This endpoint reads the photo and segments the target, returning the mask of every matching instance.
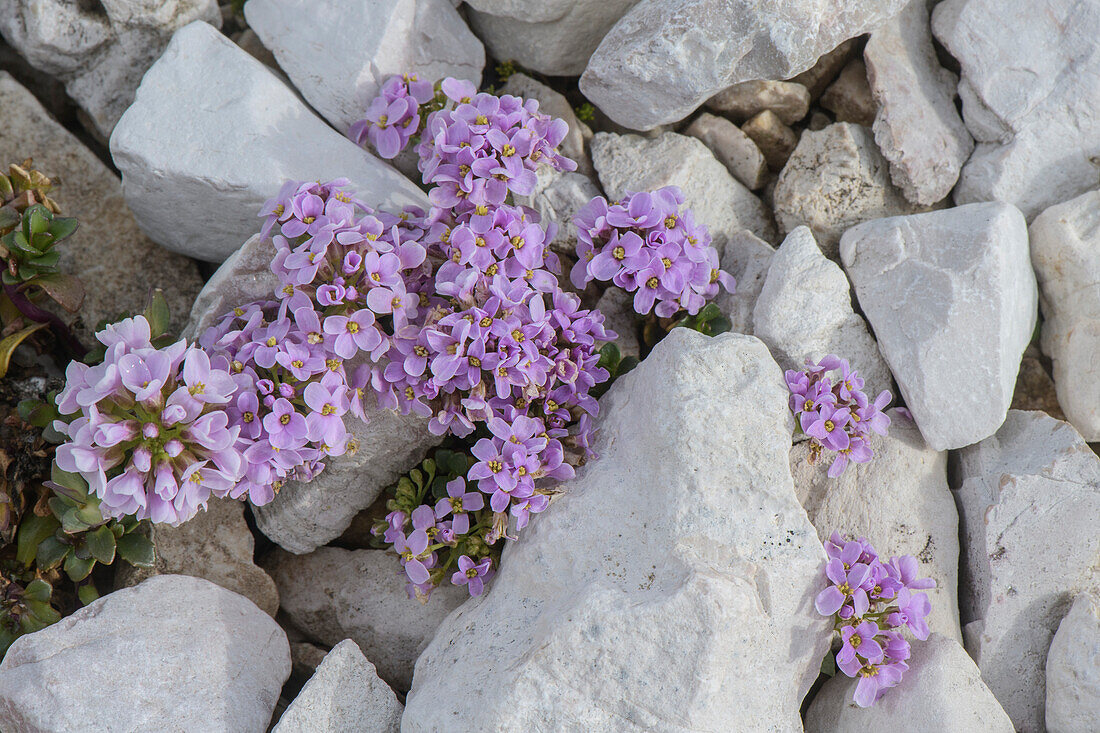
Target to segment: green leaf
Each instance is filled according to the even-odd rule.
[[[91,528],[92,525],[83,519],[78,508],[72,507],[64,511],[60,516],[62,528],[65,532],[72,534],[83,532]]]
[[[149,324],[152,338],[155,338],[166,333],[169,327],[170,315],[168,304],[162,290],[158,289],[154,291],[150,304],[145,310],[144,315]]]
[[[84,606],[88,605],[100,597],[96,588],[92,583],[88,583],[79,586],[77,593],[79,599]]]
[[[25,517],[19,529],[17,537],[17,549],[16,560],[28,568],[34,560],[38,551],[39,544],[56,532],[60,524],[54,516],[41,517],[32,513]]]
[[[604,345],[599,351],[600,357],[598,362],[598,366],[609,370],[612,374],[616,373],[616,368],[619,364],[622,358],[620,348],[613,342]]]
[[[5,376],[9,367],[12,354],[19,345],[28,337],[32,334],[48,325],[45,323],[36,323],[6,337],[0,341],[0,378]]]
[[[24,213],[24,219],[27,224],[30,235],[38,234],[48,231],[50,216],[48,210],[43,206],[39,204],[29,207]]]
[[[103,525],[86,534],[86,544],[93,558],[104,565],[109,565],[114,561],[116,549],[116,538],[108,526]]]
[[[14,209],[7,207],[0,207],[0,229],[8,229],[18,224],[20,220],[20,216]],[[0,181],[4,180],[4,176],[0,176]]]
[[[51,425],[53,421],[61,418],[53,400],[52,392],[45,401],[36,399],[26,399],[19,402],[17,406],[18,413],[23,420],[36,427],[43,429]]]
[[[81,307],[85,296],[85,290],[80,280],[74,276],[61,273],[51,273],[41,275],[31,281],[35,285],[39,286],[52,299],[68,311],[75,312]]]
[[[45,271],[54,269],[58,263],[60,258],[60,253],[57,251],[49,251],[31,258],[25,266],[33,267],[38,270]]]
[[[6,175],[0,174],[0,198],[8,198],[14,196],[14,190],[10,178]]]
[[[120,557],[131,565],[142,567],[152,567],[156,559],[154,544],[149,538],[138,532],[130,532],[117,540],[117,550]]]
[[[48,602],[52,594],[52,588],[50,584],[42,579],[36,579],[27,585],[24,594],[24,599],[41,602]]]
[[[49,232],[53,237],[56,243],[69,237],[76,231],[79,225],[77,219],[70,217],[66,217],[54,216],[49,227]]]
[[[35,601],[27,601],[25,605],[29,613],[23,616],[22,620],[24,627],[29,632],[37,631],[59,621],[61,617],[60,613],[47,603]]]
[[[628,356],[620,362],[616,376],[621,376],[633,370],[640,362],[639,358],[632,356]]]
[[[51,467],[51,482],[57,486],[50,486],[56,493],[61,494],[81,503],[87,501],[89,495],[86,481],[80,474],[68,472],[60,469],[55,462]]]
[[[58,566],[69,553],[71,549],[71,545],[64,543],[55,536],[45,538],[38,546],[36,557],[36,564],[39,570],[49,570]]]
[[[63,569],[72,581],[77,582],[85,579],[91,572],[96,562],[94,558],[89,558],[85,559],[79,558],[75,553],[69,555],[64,563]]]
[[[820,669],[820,673],[832,678],[836,673],[837,669],[833,652],[829,651],[823,659]]]

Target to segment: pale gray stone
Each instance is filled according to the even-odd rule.
[[[865,390],[872,399],[880,392],[892,388],[892,377],[875,341],[868,331],[866,322],[853,311],[849,282],[839,266],[824,256],[807,227],[798,227],[788,235],[772,257],[767,276],[755,305],[753,315],[753,334],[765,342],[779,365],[786,370],[804,368],[807,360],[816,362],[828,354],[841,355],[865,380]]]
[[[365,110],[390,75],[411,73],[430,83],[449,76],[479,83],[485,59],[482,43],[471,33],[454,7],[446,0],[364,0],[350,3],[339,0],[249,0],[244,7],[245,19],[312,107],[343,133],[364,116]]]
[[[187,324],[181,335],[190,340],[196,340],[230,310],[257,300],[274,300],[280,285],[278,278],[271,270],[270,266],[275,254],[275,250],[271,240],[255,234],[227,258],[205,284],[194,301]]]
[[[736,282],[735,291],[729,294],[723,287],[713,301],[731,321],[731,331],[753,335],[753,309],[766,279],[771,260],[775,251],[773,247],[746,230],[742,230],[728,238],[724,246],[718,248],[721,268],[734,277]]]
[[[875,457],[866,464],[852,464],[836,479],[827,476],[832,454],[826,454],[814,464],[809,463],[809,443],[804,441],[791,447],[791,468],[799,498],[824,542],[835,530],[852,537],[866,537],[883,558],[905,554],[915,556],[920,566],[920,576],[935,579],[937,587],[926,591],[932,604],[928,622],[932,630],[962,643],[958,600],[959,554],[958,515],[947,477],[947,453],[930,449],[915,424],[896,410],[889,410],[891,422],[887,436],[871,435],[870,443]]]
[[[857,58],[848,63],[834,82],[827,88],[820,101],[822,107],[832,112],[837,122],[849,122],[870,127],[876,116],[876,104],[869,87],[867,70],[864,61]]]
[[[457,720],[470,730],[517,730],[638,731],[800,730],[799,707],[828,648],[829,624],[812,609],[825,555],[796,497],[788,469],[791,423],[781,372],[758,339],[733,333],[711,337],[675,328],[634,371],[619,380],[603,398],[596,448],[601,458],[582,467],[544,514],[505,548],[501,569],[487,592],[451,613],[419,659],[403,722],[405,733],[451,729]]]
[[[31,93],[4,72],[0,70],[0,108],[4,122],[0,126],[0,160],[5,165],[33,158],[34,166],[55,180],[56,187],[50,196],[57,201],[64,215],[78,218],[80,228],[60,246],[59,270],[80,277],[86,292],[81,312],[83,325],[76,332],[86,344],[93,341],[95,326],[103,319],[113,319],[122,312],[143,312],[153,288],[162,288],[172,314],[171,327],[178,330],[185,321],[188,309],[202,285],[197,266],[185,257],[164,250],[143,234],[124,200],[119,179],[95,154],[52,118]]]
[[[170,730],[184,732],[235,731],[260,733],[265,730],[291,667],[289,646],[284,632],[275,621],[245,598],[200,578],[166,574],[104,596],[48,628],[17,639],[0,664],[0,729],[22,733],[67,733],[71,731],[127,731]]]
[[[271,733],[346,733],[352,731],[367,733],[398,733],[403,707],[392,690],[378,677],[374,665],[365,657],[353,639],[346,639],[333,647],[274,727]]]
[[[246,597],[273,618],[279,608],[279,597],[274,581],[261,569],[254,564],[254,538],[244,518],[244,503],[238,500],[211,498],[204,511],[199,511],[194,517],[178,527],[162,524],[150,525],[149,535],[156,547],[156,561],[153,568],[142,568],[121,564],[116,567],[116,588],[135,585],[154,575],[186,575],[203,578]]]
[[[1082,593],[1100,593],[1100,467],[1100,460],[1071,426],[1041,413],[1011,411],[998,434],[960,452],[957,479],[960,483],[956,496],[961,518],[964,560],[960,596],[966,646],[988,684],[1020,732],[1037,733],[1045,730],[1045,662],[1053,636],[1075,597]]]
[[[494,58],[515,61],[525,68],[551,76],[577,76],[584,70],[588,60],[608,31],[638,0],[576,0],[548,3],[543,0],[519,0],[503,5],[495,0],[479,0],[470,4],[467,15],[474,30],[483,41]]]
[[[791,128],[784,124],[776,114],[770,110],[764,110],[745,122],[741,128],[742,132],[752,140],[764,156],[770,169],[776,171],[782,170],[798,143],[799,137]]]
[[[891,179],[911,202],[929,206],[946,198],[958,179],[960,171],[973,149],[974,143],[954,106],[958,78],[940,65],[930,36],[928,4],[925,0],[912,0],[904,10],[873,33],[864,50],[870,88],[878,107],[873,126],[876,143],[890,164]]]
[[[539,101],[539,112],[564,120],[567,124],[569,131],[558,147],[561,153],[578,163],[577,172],[590,176],[594,173],[585,146],[593,135],[592,130],[577,118],[575,111],[564,96],[550,87],[522,73],[513,73],[501,89],[501,93]],[[550,168],[543,166],[539,173],[540,177]]]
[[[812,101],[818,100],[828,86],[839,74],[851,58],[855,57],[860,38],[850,38],[823,55],[810,67],[789,80],[800,84],[808,90]]]
[[[34,67],[63,81],[70,96],[84,111],[100,135],[106,139],[131,102],[144,74],[166,47],[174,31],[194,21],[204,21],[220,27],[221,17],[216,0],[102,0],[93,3],[68,0],[6,0],[0,11],[0,34]]]
[[[1046,724],[1048,733],[1093,733],[1100,718],[1100,594],[1082,593],[1076,598],[1069,612],[1059,625],[1050,647],[1046,662]]]
[[[810,95],[806,88],[796,82],[762,80],[756,80],[738,83],[718,93],[706,102],[706,106],[710,109],[724,114],[738,121],[744,121],[767,109],[775,113],[784,124],[790,125],[802,120],[809,111]]]
[[[913,641],[912,655],[907,661],[909,668],[901,682],[868,708],[859,708],[852,699],[857,681],[838,673],[819,690],[807,710],[805,733],[860,733],[904,727],[911,731],[953,733],[1013,733],[1012,722],[983,682],[976,666],[959,643],[950,637],[934,633],[925,641]]]
[[[633,307],[633,295],[618,287],[608,286],[597,302],[596,307],[605,317],[605,327],[615,332],[617,336],[614,342],[619,349],[621,356],[628,357],[640,358],[640,346],[638,337],[639,323],[639,318]]]
[[[1048,208],[1035,218],[1029,230],[1031,241],[1031,259],[1038,279],[1043,313],[1042,348],[1052,359],[1054,380],[1059,402],[1069,421],[1090,441],[1100,440],[1100,292],[1096,284],[1100,282],[1100,192],[1092,191],[1069,201]]]
[[[582,92],[616,122],[633,129],[643,130],[682,119],[711,96],[737,83],[751,80],[788,78],[811,67],[820,56],[843,41],[869,31],[902,8],[906,0],[715,0],[642,0],[611,29],[589,61],[580,82]]]
[[[122,117],[111,138],[111,153],[122,174],[125,199],[148,236],[166,247],[202,259],[221,262],[259,229],[258,213],[266,199],[276,195],[285,181],[348,178],[360,197],[374,206],[397,211],[404,205],[428,206],[426,196],[410,181],[335,131],[312,113],[270,70],[208,25],[197,21],[177,32],[164,54],[146,75],[132,105]]]
[[[766,183],[768,171],[766,161],[756,143],[734,124],[727,119],[707,113],[701,113],[683,133],[701,140],[711,151],[717,160],[723,164],[734,178],[751,190],[757,190]]]
[[[993,200],[1008,201],[1020,208],[1029,219],[1047,207],[1095,188],[1100,174],[1100,96],[1100,3],[1072,0],[948,0],[936,6],[931,23],[936,36],[961,65],[960,93],[966,125],[978,144],[963,169],[954,196],[956,203]]]
[[[849,123],[835,123],[819,131],[805,131],[777,181],[774,196],[774,207],[777,221],[782,231],[788,232],[801,225],[809,226],[822,249],[830,258],[836,259],[838,242],[846,229],[864,221],[915,212],[919,209],[907,201],[891,183],[888,166],[866,128]]]
[[[839,253],[884,357],[926,441],[937,450],[960,448],[990,436],[1001,426],[1010,404],[1022,354],[1031,338],[1037,315],[1037,290],[1029,256],[1026,224],[1019,210],[1009,204],[991,202],[908,216],[882,219],[857,225],[843,235]]]
[[[281,609],[298,628],[316,641],[333,646],[345,639],[352,639],[377,668],[378,675],[396,690],[409,690],[415,661],[444,618],[470,596],[465,588],[446,584],[436,589],[426,604],[410,600],[406,592],[399,558],[394,554],[380,550],[346,550],[324,546],[311,554],[297,556],[278,550],[264,559],[263,564],[280,589]]]
[[[531,208],[538,213],[544,226],[551,221],[557,223],[557,230],[549,245],[556,253],[576,257],[577,231],[572,219],[582,207],[602,193],[589,176],[575,172],[560,172],[548,166],[541,166],[535,189],[530,196],[515,196],[516,202]]]
[[[669,185],[679,186],[684,195],[686,204],[694,213],[696,222],[707,226],[715,246],[743,228],[766,240],[774,238],[774,227],[768,211],[756,196],[730,175],[725,166],[718,162],[702,142],[692,137],[667,132],[651,139],[635,135],[596,133],[591,146],[593,163],[603,188],[610,200],[619,200],[629,191],[651,191]]]

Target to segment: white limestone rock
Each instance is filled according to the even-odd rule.
[[[532,209],[538,213],[544,227],[551,222],[557,223],[557,229],[549,244],[556,253],[576,257],[577,232],[573,220],[578,211],[595,197],[600,196],[602,192],[587,175],[575,172],[561,172],[545,165],[540,167],[535,189],[530,196],[515,196],[516,202]]]
[[[1100,441],[1100,334],[1100,225],[1100,191],[1092,191],[1069,201],[1048,208],[1035,218],[1029,230],[1031,241],[1031,259],[1038,279],[1044,320],[1042,327],[1042,350],[1052,358],[1054,381],[1059,403],[1068,419],[1088,441]]]
[[[734,277],[736,282],[734,294],[721,289],[713,301],[731,321],[731,331],[753,335],[753,309],[765,282],[771,261],[775,251],[773,247],[746,230],[742,230],[728,238],[723,246],[718,248],[721,268]]]
[[[930,448],[925,442],[915,424],[896,410],[889,410],[891,421],[888,436],[871,435],[874,459],[864,464],[852,464],[837,478],[828,478],[829,453],[814,464],[809,463],[809,442],[797,443],[791,449],[791,469],[799,498],[824,542],[835,530],[851,537],[867,537],[882,557],[905,554],[915,556],[920,566],[921,576],[936,580],[937,588],[926,590],[932,606],[928,621],[931,630],[962,643],[958,600],[959,550],[958,515],[947,477],[947,454]]]
[[[591,145],[592,159],[604,191],[611,201],[618,200],[628,192],[650,191],[669,185],[678,186],[684,194],[685,204],[693,210],[696,222],[706,225],[716,246],[740,230],[746,229],[765,240],[774,239],[775,231],[768,210],[758,198],[729,174],[699,139],[666,131],[655,138],[609,133],[596,133]]]
[[[548,86],[522,73],[514,73],[509,76],[507,81],[500,90],[501,93],[539,101],[539,112],[564,120],[568,126],[568,132],[558,147],[561,153],[578,163],[577,172],[589,176],[593,174],[592,166],[585,148],[587,142],[591,140],[593,133],[589,126],[578,119],[576,113],[565,96]],[[539,172],[540,177],[551,169],[547,166],[542,166]]]
[[[869,86],[866,65],[862,59],[856,58],[847,64],[836,79],[824,92],[820,100],[821,106],[832,113],[837,122],[849,122],[870,127],[876,115],[876,104]]]
[[[364,115],[366,108],[389,75],[413,73],[429,83],[450,76],[479,83],[485,60],[483,44],[471,33],[452,4],[444,0],[365,0],[350,3],[339,0],[249,0],[244,7],[245,19],[312,107],[343,133]]]
[[[870,221],[847,230],[840,243],[840,255],[884,357],[925,439],[936,450],[960,448],[986,438],[1000,428],[1010,404],[1022,355],[1032,335],[1037,315],[1037,290],[1029,256],[1026,224],[1019,210],[1007,203],[991,202],[914,215]]]
[[[774,255],[753,312],[753,333],[767,345],[782,369],[802,369],[808,359],[816,362],[826,355],[835,354],[847,359],[865,380],[865,390],[872,399],[882,390],[893,388],[891,375],[864,320],[853,311],[849,282],[839,266],[824,256],[807,227],[798,227],[787,236]]]
[[[124,200],[120,179],[89,149],[51,116],[33,95],[5,72],[0,71],[0,161],[19,163],[31,156],[35,167],[53,178],[56,186],[51,194],[66,215],[77,218],[80,226],[72,236],[59,245],[59,270],[79,277],[86,288],[81,313],[83,324],[76,332],[84,343],[93,342],[95,326],[103,319],[114,320],[120,312],[143,312],[153,288],[162,288],[172,314],[171,329],[179,329],[186,319],[187,311],[203,284],[197,266],[191,260],[163,249],[143,234]]]
[[[266,200],[275,195],[286,180],[348,178],[360,197],[372,205],[394,211],[409,204],[427,207],[427,198],[413,183],[345,138],[314,115],[270,70],[208,25],[197,21],[177,32],[164,54],[145,76],[133,103],[116,126],[109,148],[122,175],[126,199],[141,226],[151,238],[166,247],[200,259],[221,262],[259,229],[258,213]]]
[[[472,0],[466,13],[471,25],[495,59],[515,60],[521,67],[552,76],[576,76],[582,73],[590,57],[608,31],[638,0],[571,0],[551,2],[544,0],[513,0],[503,3],[498,0]]]
[[[286,635],[274,620],[245,598],[200,578],[163,574],[135,586],[106,595],[50,627],[17,639],[0,664],[0,729],[25,733],[61,733],[65,731],[129,731],[166,730],[200,733],[211,731],[265,731],[292,664]]]
[[[258,300],[274,300],[280,283],[270,266],[275,254],[275,249],[270,239],[262,239],[259,234],[254,234],[225,260],[205,284],[194,301],[187,325],[181,335],[190,340],[197,340],[205,331],[233,308]]]
[[[888,690],[883,697],[868,708],[860,708],[851,700],[858,680],[838,674],[824,684],[813,699],[807,711],[805,733],[864,733],[875,730],[889,730],[902,726],[911,731],[951,733],[1013,733],[1012,722],[983,682],[976,666],[959,643],[950,637],[934,633],[925,641],[913,641],[912,655],[907,661],[909,668],[900,684]]]
[[[808,112],[810,103],[810,94],[804,86],[795,82],[764,80],[754,80],[735,84],[712,97],[706,103],[706,107],[740,121],[746,120],[766,109],[773,111],[785,124],[791,125],[803,119]]]
[[[750,190],[756,190],[763,187],[767,179],[768,168],[764,157],[754,141],[739,128],[727,119],[707,113],[701,113],[683,133],[701,140],[711,151],[717,160],[726,166],[732,176]]]
[[[621,288],[612,285],[607,288],[597,302],[596,307],[605,317],[605,327],[615,332],[617,336],[614,342],[618,348],[622,357],[640,358],[640,344],[638,335],[640,328],[640,318],[633,308],[633,296]]]
[[[632,129],[645,130],[681,119],[718,92],[740,82],[764,79],[786,79],[810,68],[819,57],[848,39],[869,31],[902,8],[906,0],[703,0],[642,0],[613,27],[590,59],[580,82],[581,92],[616,122]]]
[[[392,690],[378,677],[374,665],[365,657],[353,639],[346,639],[333,647],[273,728],[271,733],[344,733],[352,730],[367,733],[398,733],[403,707]]]
[[[954,197],[957,204],[998,199],[1015,204],[1029,219],[1047,207],[1095,188],[1100,170],[1100,51],[1095,39],[1100,35],[1100,3],[1069,0],[947,0],[936,7],[931,20],[934,34],[961,65],[960,94],[966,126],[979,144],[963,169]]]
[[[122,114],[131,103],[144,73],[163,52],[174,31],[194,21],[204,21],[220,28],[221,16],[216,0],[101,0],[97,2],[75,2],[71,0],[6,0],[0,13],[0,34],[34,67],[63,81],[67,92],[88,116],[101,136],[107,138]]]
[[[920,205],[931,205],[946,198],[958,179],[961,169],[973,150],[974,142],[956,110],[954,101],[958,82],[956,75],[940,66],[930,35],[928,3],[924,0],[912,0],[904,10],[871,34],[864,51],[870,88],[878,107],[873,126],[876,143],[890,164],[891,179],[909,200]]]
[[[1075,600],[1068,614],[1061,622],[1051,644],[1046,663],[1046,725],[1049,733],[1091,733],[1100,719],[1100,594],[1081,593]]]
[[[398,556],[381,550],[347,550],[324,546],[311,554],[297,556],[278,550],[264,559],[262,565],[271,574],[280,590],[281,609],[295,626],[318,642],[333,646],[345,639],[352,639],[377,669],[378,675],[395,690],[404,691],[410,688],[415,661],[444,618],[470,596],[463,587],[445,585],[435,589],[426,605],[409,599]]]
[[[1100,460],[1071,426],[1039,412],[1010,411],[1003,427],[994,436],[960,452],[956,495],[962,526],[963,569],[960,596],[966,646],[979,667],[985,680],[1020,732],[1035,733],[1045,730],[1046,675],[1043,668],[1053,636],[1074,598],[1083,593],[1100,593],[1100,468]]]
[[[454,729],[457,721],[470,730],[697,731],[744,730],[800,731],[799,706],[828,647],[829,624],[812,609],[826,556],[795,496],[787,462],[791,424],[781,372],[758,339],[733,333],[710,338],[677,328],[604,396],[596,447],[602,458],[583,467],[545,513],[505,548],[501,569],[486,594],[465,604],[447,618],[419,659],[402,726],[406,733]]]
[[[837,259],[837,245],[844,230],[867,220],[913,213],[919,209],[907,201],[891,183],[888,166],[865,127],[849,123],[835,123],[819,131],[805,131],[778,178],[773,196],[776,219],[783,233],[802,225],[809,226],[825,254],[832,259]]]

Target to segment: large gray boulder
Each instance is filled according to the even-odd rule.
[[[597,448],[602,457],[582,468],[551,507],[505,549],[501,570],[485,595],[467,602],[445,620],[418,662],[403,721],[405,733],[454,729],[628,731],[801,730],[799,707],[827,650],[830,625],[812,608],[826,555],[796,498],[787,464],[791,425],[782,374],[759,339],[732,333],[713,338],[675,328],[639,367],[616,383],[603,400]]]
[[[1046,662],[1046,725],[1049,733],[1091,733],[1100,719],[1100,593],[1082,593],[1077,597],[1065,618],[1060,623],[1049,650]]]

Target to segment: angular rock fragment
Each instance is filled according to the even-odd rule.
[[[905,554],[917,557],[922,577],[930,577],[937,582],[936,588],[926,591],[932,604],[928,622],[932,631],[962,642],[958,604],[959,547],[958,516],[953,496],[948,485],[946,453],[933,450],[925,442],[915,424],[896,410],[890,410],[891,425],[887,436],[873,435],[870,441],[875,457],[867,464],[852,464],[837,478],[828,478],[829,453],[815,464],[809,463],[809,442],[798,443],[791,449],[791,468],[799,498],[823,541],[835,531],[855,538],[867,537],[882,558]]]
[[[902,8],[906,0],[840,0],[828,3],[809,3],[793,0],[642,0],[609,31],[589,61],[580,83],[582,92],[616,122],[639,131],[682,119],[716,93],[743,81],[788,78],[811,67],[820,56],[848,39],[872,29]]]
[[[1100,594],[1082,593],[1075,600],[1069,612],[1059,625],[1050,647],[1046,662],[1046,725],[1049,733],[1087,733],[1093,730],[1100,719]]]
[[[868,708],[860,708],[851,700],[857,681],[838,673],[819,690],[807,710],[805,733],[863,733],[895,727],[901,720],[910,729],[916,731],[941,731],[945,733],[1013,733],[1012,722],[983,682],[978,670],[961,645],[950,637],[934,633],[925,641],[913,641],[912,655],[907,661],[909,668],[900,684],[888,690],[883,697]]]
[[[818,100],[827,87],[833,82],[850,59],[854,57],[859,49],[860,38],[850,38],[823,55],[809,68],[793,77],[789,80],[799,84],[808,90],[812,101]]]
[[[706,102],[706,107],[714,111],[722,113],[738,121],[744,121],[767,109],[775,113],[785,125],[791,125],[804,118],[808,111],[810,102],[809,92],[799,83],[782,81],[757,80],[737,83],[712,97]]]
[[[838,77],[827,89],[820,99],[821,106],[832,112],[837,122],[849,122],[869,127],[875,119],[876,105],[869,86],[866,66],[862,60],[854,59],[845,66]]]
[[[78,218],[80,228],[59,246],[61,271],[80,277],[86,292],[81,312],[83,325],[77,332],[85,343],[91,343],[96,325],[103,319],[114,319],[119,313],[144,311],[153,288],[162,288],[172,315],[171,328],[176,331],[185,323],[188,309],[202,285],[197,266],[190,260],[161,248],[142,233],[123,199],[121,181],[88,148],[52,118],[31,93],[4,72],[0,71],[0,107],[3,119],[0,131],[0,165],[23,162],[26,157],[32,157],[36,168],[55,178],[58,185],[52,194],[66,216]]]
[[[713,301],[730,320],[732,332],[753,335],[753,309],[766,279],[770,264],[775,251],[772,246],[746,230],[742,230],[729,238],[719,252],[721,267],[735,278],[736,284],[734,294],[722,289]]]
[[[700,140],[711,150],[717,160],[723,164],[734,178],[752,191],[763,187],[767,177],[767,165],[764,157],[756,143],[734,124],[728,120],[708,113],[702,113],[683,132]]]
[[[813,610],[813,597],[822,580],[824,552],[794,494],[787,461],[791,425],[781,373],[759,340],[730,333],[712,338],[675,328],[638,368],[618,381],[604,398],[596,447],[602,458],[582,468],[561,497],[505,551],[502,566],[489,591],[449,615],[419,660],[402,727],[409,733],[447,729],[455,720],[477,730],[534,730],[551,721],[556,729],[595,731],[799,730],[799,706],[828,647],[828,623]]]
[[[88,730],[264,731],[291,667],[289,646],[282,628],[248,599],[200,578],[164,574],[102,597],[51,627],[15,640],[0,666],[0,729],[30,733]]]
[[[745,229],[766,240],[774,238],[774,228],[767,210],[757,197],[731,176],[725,167],[717,161],[703,143],[694,138],[669,132],[650,139],[635,135],[600,133],[594,137],[591,146],[593,162],[604,190],[610,200],[618,200],[628,192],[650,191],[669,185],[679,186],[685,197],[685,205],[692,208],[697,222],[707,226],[716,246],[737,231]]]
[[[1031,238],[1031,257],[1040,287],[1040,302],[1043,310],[1042,349],[1052,358],[1054,380],[1059,402],[1069,420],[1088,441],[1100,441],[1100,290],[1097,285],[1100,280],[1100,192],[1093,191],[1047,209],[1035,218],[1029,230]]]
[[[298,628],[317,641],[333,646],[348,638],[354,641],[377,669],[378,675],[396,690],[404,691],[410,688],[415,660],[445,617],[470,596],[464,588],[448,585],[437,588],[425,605],[409,599],[405,589],[404,575],[396,555],[380,550],[347,550],[325,547],[306,555],[297,556],[277,550],[264,560],[263,566],[271,574],[280,590],[281,609]]]
[[[1020,208],[1029,219],[1047,207],[1095,188],[1100,170],[1100,48],[1095,41],[1100,34],[1100,4],[1067,0],[948,0],[936,6],[932,19],[933,33],[962,66],[959,90],[966,125],[978,144],[963,169],[954,196],[956,203],[995,200],[1010,202]]]
[[[772,257],[767,276],[753,310],[753,333],[767,345],[782,369],[802,369],[808,359],[816,362],[828,354],[840,355],[865,379],[865,391],[872,400],[881,390],[893,388],[891,375],[864,320],[853,311],[849,282],[839,266],[824,256],[807,227],[798,227],[788,235]]]
[[[103,2],[75,2],[71,0],[9,0],[0,14],[0,33],[32,66],[65,82],[67,92],[88,116],[101,136],[107,138],[123,113],[131,103],[144,74],[166,47],[174,31],[194,21],[201,21],[220,26],[221,17],[216,0],[164,0],[156,2],[142,2],[131,0],[107,0]]]
[[[374,733],[398,733],[403,707],[393,692],[377,675],[374,665],[366,658],[353,640],[347,639],[333,647],[272,730],[272,733],[342,733],[353,730]]]
[[[742,132],[752,140],[764,156],[771,170],[780,171],[787,162],[798,143],[798,135],[780,120],[779,116],[770,110],[764,110],[747,121],[741,128]]]
[[[1037,301],[1035,280],[1029,257],[1026,225],[1020,211],[1008,204],[993,202],[867,222],[845,232],[840,244],[840,255],[883,355],[925,439],[936,450],[959,448],[986,438],[999,428],[1010,405],[1022,354],[1030,340],[1036,319]]]
[[[955,185],[962,167],[973,150],[973,139],[960,118],[954,103],[958,78],[939,64],[929,28],[929,12],[925,0],[914,0],[900,13],[873,32],[864,50],[870,88],[878,107],[873,126],[876,143],[889,163],[892,180],[909,200],[920,205],[931,205],[944,199]]]
[[[556,253],[576,257],[577,234],[573,219],[579,210],[594,198],[601,195],[601,191],[587,175],[575,172],[561,172],[544,166],[539,169],[538,182],[531,196],[515,196],[517,203],[530,207],[538,213],[545,228],[551,222],[556,223],[557,229],[549,244]]]
[[[639,328],[639,317],[633,309],[633,296],[619,287],[609,286],[604,292],[595,306],[605,316],[605,326],[616,333],[617,337],[614,342],[618,348],[622,357],[629,357],[640,358],[640,346],[638,334]]]
[[[1043,667],[1055,632],[1075,597],[1083,593],[1100,594],[1100,466],[1100,460],[1071,426],[1041,413],[1012,411],[997,434],[961,452],[957,477],[964,560],[960,596],[966,644],[984,679],[1020,732],[1035,733],[1045,730],[1046,674]]]
[[[888,165],[879,152],[868,130],[861,126],[848,123],[835,123],[819,131],[805,131],[779,176],[774,193],[774,205],[777,221],[782,231],[788,232],[801,225],[809,226],[825,254],[836,260],[838,242],[846,229],[864,221],[914,212],[918,209],[910,204],[890,182]]]
[[[260,228],[257,215],[265,200],[275,195],[286,180],[327,180],[345,176],[364,201],[381,209],[398,210],[405,205],[427,206],[427,198],[414,184],[319,120],[270,70],[205,23],[196,22],[178,31],[164,54],[147,73],[131,107],[120,120],[111,139],[111,153],[122,174],[126,200],[146,234],[162,245],[197,258],[221,262]]]
[[[479,83],[485,58],[481,42],[473,35],[448,0],[363,0],[351,3],[332,0],[249,0],[244,8],[246,20],[311,106],[343,133],[364,115],[365,109],[389,75],[413,73],[429,83],[450,76]]]

